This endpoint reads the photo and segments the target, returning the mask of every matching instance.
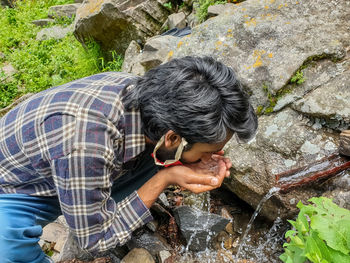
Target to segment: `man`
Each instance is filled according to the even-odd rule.
[[[144,77],[136,78],[126,74],[114,72],[98,74],[40,92],[16,107],[0,120],[0,262],[51,262],[44,254],[37,243],[42,232],[42,225],[54,220],[62,212],[71,230],[77,238],[79,245],[93,255],[125,243],[133,231],[152,219],[149,209],[162,191],[169,185],[177,185],[196,193],[212,190],[220,186],[225,176],[229,176],[230,161],[222,156],[222,149],[233,135],[244,142],[253,137],[257,128],[256,115],[232,70],[211,58],[186,57],[169,62],[147,72]]]

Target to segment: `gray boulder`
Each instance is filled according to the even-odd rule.
[[[194,28],[191,35],[179,41],[172,57],[180,57],[186,55],[213,56],[235,70],[244,87],[251,95],[251,101],[260,113],[272,114],[259,116],[259,128],[256,138],[249,144],[238,144],[234,139],[229,142],[225,150],[226,155],[231,158],[233,165],[230,178],[225,180],[225,186],[255,208],[260,201],[276,183],[275,175],[310,163],[337,152],[339,131],[349,127],[349,85],[349,67],[350,59],[346,52],[350,47],[350,21],[349,16],[350,2],[339,0],[330,1],[312,0],[298,2],[277,0],[267,4],[262,1],[248,0],[228,9],[220,15],[210,19]],[[305,201],[314,196],[322,195],[327,189],[318,183],[311,185],[297,188],[288,193],[279,193],[274,196],[264,205],[261,214],[273,220],[278,216],[287,217],[293,216],[297,212],[296,205],[299,200]]]
[[[175,28],[181,29],[186,27],[186,17],[185,13],[181,12],[179,13],[171,14],[168,18],[167,22],[168,28],[169,30]]]
[[[292,107],[304,115],[310,116],[319,123],[319,127],[324,126],[334,129],[343,130],[350,126],[350,108],[349,104],[350,100],[350,70],[348,70],[339,76],[330,80],[326,84],[322,85],[317,89],[309,93],[301,99],[293,103]],[[348,69],[350,65],[350,60],[346,62]]]
[[[105,52],[113,50],[120,54],[124,54],[131,40],[137,40],[144,42],[146,38],[152,37],[158,33],[170,13],[170,11],[157,0],[137,1],[110,0],[98,1],[87,0],[83,2],[77,13],[75,24],[75,35],[80,42],[85,43],[85,41],[91,38],[100,43],[102,48]]]
[[[186,240],[188,248],[193,251],[202,251],[208,248],[209,243],[212,237],[216,236],[219,232],[223,230],[229,222],[229,220],[218,215],[202,211],[198,209],[192,208],[188,206],[181,206],[174,209],[175,217],[176,221],[180,229],[182,234]]]
[[[176,46],[177,42],[180,39],[177,37],[167,35],[165,36],[156,36],[150,39],[146,42],[142,51],[140,45],[135,41],[131,41],[129,46],[125,53],[122,71],[130,73],[141,76],[147,71],[161,64],[166,61],[171,52]]]
[[[79,3],[74,3],[76,4],[59,5],[50,7],[48,14],[48,17],[51,18],[61,18],[65,17],[72,18],[76,13],[81,4]]]
[[[50,28],[45,28],[38,32],[36,38],[36,40],[43,41],[41,40],[56,39],[61,39],[67,36],[68,34],[73,32],[73,25],[71,25],[67,27],[58,26],[54,26]]]
[[[143,65],[146,71],[159,65],[165,61],[169,52],[175,48],[178,40],[179,38],[173,36],[168,35],[164,36],[157,36],[152,38],[147,41],[144,47],[140,60],[141,65]]]
[[[331,1],[313,0],[296,2],[291,0],[277,0],[267,5],[264,1],[248,0],[228,10],[222,15],[210,19],[194,28],[190,37],[186,38],[183,44],[174,50],[174,57],[180,57],[186,55],[210,55],[220,60],[235,69],[244,86],[252,95],[252,100],[255,106],[268,104],[268,99],[263,89],[264,85],[269,88],[270,93],[274,94],[288,83],[293,74],[306,62],[319,58],[331,58],[336,61],[345,57],[345,47],[349,44],[350,35],[349,26],[349,16],[350,2],[339,0]]]
[[[131,73],[134,75],[142,76],[145,72],[145,70],[143,66],[142,66],[140,62],[141,58],[141,48],[139,44],[136,41],[132,40],[127,49],[124,56],[124,59],[122,67],[122,71],[124,72]]]

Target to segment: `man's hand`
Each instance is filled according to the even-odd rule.
[[[178,185],[194,193],[200,193],[212,190],[220,187],[225,177],[229,177],[229,169],[231,168],[232,164],[229,159],[222,156],[224,152],[218,152],[211,156],[210,160],[200,162],[195,164],[174,166],[166,168],[161,170],[141,187],[138,191],[138,194],[148,208],[150,208],[161,192],[169,185],[173,184]]]
[[[223,153],[220,152],[216,154],[213,154],[209,160],[202,161],[198,163],[192,164],[188,164],[181,166],[170,167],[163,170],[168,178],[168,184],[176,184],[182,187],[195,193],[199,193],[212,190],[216,188],[220,187],[225,177],[227,177],[230,175],[229,170],[231,168],[232,164],[229,159],[222,156]]]

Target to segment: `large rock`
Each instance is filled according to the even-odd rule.
[[[350,38],[349,24],[350,18],[350,2],[341,0],[328,1],[316,0],[299,1],[289,0],[277,0],[268,2],[257,0],[248,0],[228,9],[225,13],[206,21],[193,29],[191,36],[181,41],[174,53],[173,57],[178,57],[186,55],[209,55],[215,57],[235,69],[247,90],[252,93],[252,99],[255,106],[268,103],[268,99],[262,87],[268,87],[269,91],[274,94],[288,83],[292,75],[307,61],[313,58],[330,57],[334,59],[342,59],[345,55],[345,47],[349,46]]]
[[[141,1],[139,0],[135,1],[113,0],[100,0],[98,1],[88,0],[83,2],[77,13],[75,25],[75,34],[78,40],[83,43],[87,40],[91,38],[100,43],[103,50],[108,51],[114,50],[123,55],[131,40],[138,40],[144,42],[146,38],[156,35],[160,31],[161,27],[170,13],[168,9],[162,5],[160,1],[154,0]]]
[[[170,51],[174,49],[179,38],[168,35],[163,36],[156,36],[148,40],[144,46],[144,48],[141,53],[141,48],[139,44],[135,41],[131,41],[129,46],[125,53],[122,71],[130,73],[141,76],[147,71],[161,64],[166,60],[168,55]]]
[[[195,251],[202,251],[206,249],[210,244],[211,239],[226,227],[230,220],[229,220],[218,215],[202,211],[198,209],[192,208],[188,206],[180,206],[174,210],[176,222],[178,224],[182,234],[186,240],[187,246],[190,250]]]
[[[259,129],[255,140],[248,144],[239,144],[233,140],[230,143],[225,152],[232,161],[233,165],[230,178],[226,180],[225,185],[241,198],[254,207],[257,207],[260,201],[276,183],[275,175],[292,169],[306,165],[336,152],[338,143],[336,134],[328,133],[321,130],[316,130],[307,125],[308,120],[296,112],[290,109],[286,109],[276,114],[268,116],[263,116],[259,118]],[[280,193],[274,196],[264,205],[261,213],[269,219],[274,220],[277,216],[288,217],[293,215],[297,212],[296,205],[299,200],[307,201],[310,197],[320,195],[323,190],[316,185],[308,187],[298,188],[288,193]]]
[[[350,124],[350,104],[349,106],[350,98],[350,70],[347,70],[341,75],[327,82],[327,84],[321,86],[317,89],[311,92],[293,104],[293,108],[298,111],[303,113],[305,115],[311,116],[319,120],[320,124],[328,122],[328,127],[335,129],[346,129]],[[350,63],[346,63],[348,68],[350,68]]]
[[[178,40],[178,37],[170,36],[171,35],[166,35],[164,36],[157,36],[147,41],[145,45],[142,53],[140,62],[144,67],[146,71],[159,65],[165,61],[169,52],[176,47],[176,44]]]
[[[349,84],[350,59],[347,53],[350,49],[350,2],[339,0],[328,1],[314,0],[301,1],[283,0],[268,1],[248,0],[238,5],[227,5],[226,11],[192,29],[191,36],[181,39],[169,58],[187,55],[211,55],[235,70],[244,87],[250,93],[253,105],[263,113],[273,114],[259,116],[259,129],[255,140],[249,144],[239,144],[233,139],[228,143],[225,154],[232,159],[233,165],[230,178],[225,181],[226,187],[255,208],[260,201],[276,183],[275,175],[313,162],[333,153],[337,152],[339,131],[349,127]],[[324,185],[315,184],[297,188],[289,193],[280,193],[275,195],[264,205],[261,213],[272,220],[278,216],[289,217],[297,212],[296,205],[299,200],[305,201],[311,197],[321,195],[327,190]]]

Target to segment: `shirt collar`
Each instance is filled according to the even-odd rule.
[[[132,109],[124,112],[124,156],[123,161],[124,163],[135,157],[145,150],[146,143],[145,142],[145,138],[142,127],[141,116],[139,110]]]

